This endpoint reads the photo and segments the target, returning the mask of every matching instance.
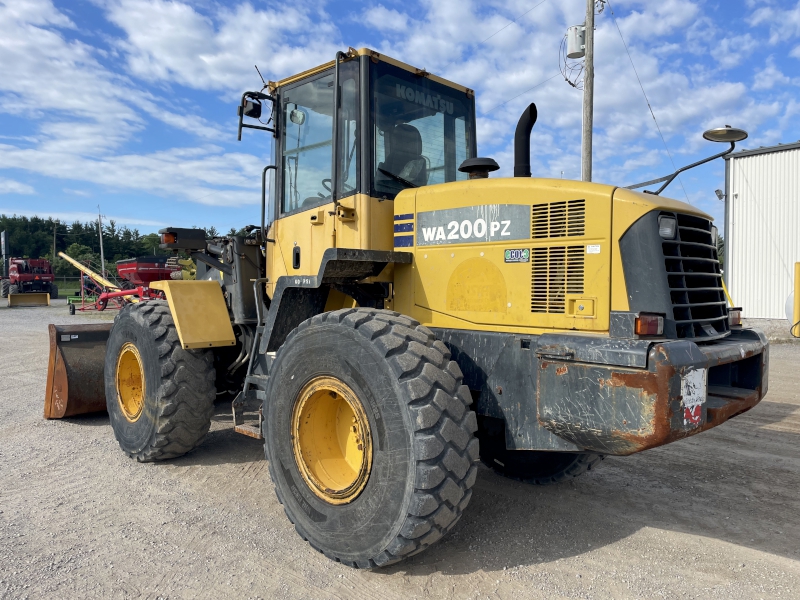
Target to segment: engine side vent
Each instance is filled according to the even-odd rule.
[[[565,314],[566,310],[566,294],[582,294],[584,290],[584,268],[585,246],[561,246],[557,247],[532,248],[531,252],[532,278],[531,313]]]
[[[585,231],[585,199],[574,200],[536,204],[532,206],[531,237],[535,239],[582,236]]]

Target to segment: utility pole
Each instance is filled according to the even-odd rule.
[[[53,263],[55,263],[56,255],[56,224],[54,221],[53,228],[53,251],[52,255],[53,259]]]
[[[592,140],[593,122],[594,58],[594,30],[595,0],[586,0],[585,43],[585,57],[584,78],[582,132],[582,156],[581,165],[582,181],[592,182]]]
[[[103,277],[106,277],[106,273],[105,266],[103,246],[102,229],[102,216],[100,213],[100,207],[98,204],[98,228],[100,248],[101,262],[101,272]]]

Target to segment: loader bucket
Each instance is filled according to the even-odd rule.
[[[104,365],[107,342],[113,323],[105,324],[75,325],[49,325],[50,348],[44,414],[45,419],[53,419],[106,410],[104,378]]]
[[[8,307],[25,307],[46,306],[50,306],[50,297],[49,293],[23,293],[21,294],[12,294],[8,295]]]

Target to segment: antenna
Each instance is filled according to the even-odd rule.
[[[265,88],[269,87],[268,86],[267,82],[265,81],[257,66],[258,65],[254,65],[257,72],[262,81],[263,85],[262,90]]]

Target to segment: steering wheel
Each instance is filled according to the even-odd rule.
[[[321,193],[317,193],[320,198],[328,198],[332,196],[332,178],[327,178],[322,180],[322,185],[326,191],[331,192],[331,195],[326,196]],[[355,187],[343,182],[342,186],[345,192],[349,192],[355,190]]]

